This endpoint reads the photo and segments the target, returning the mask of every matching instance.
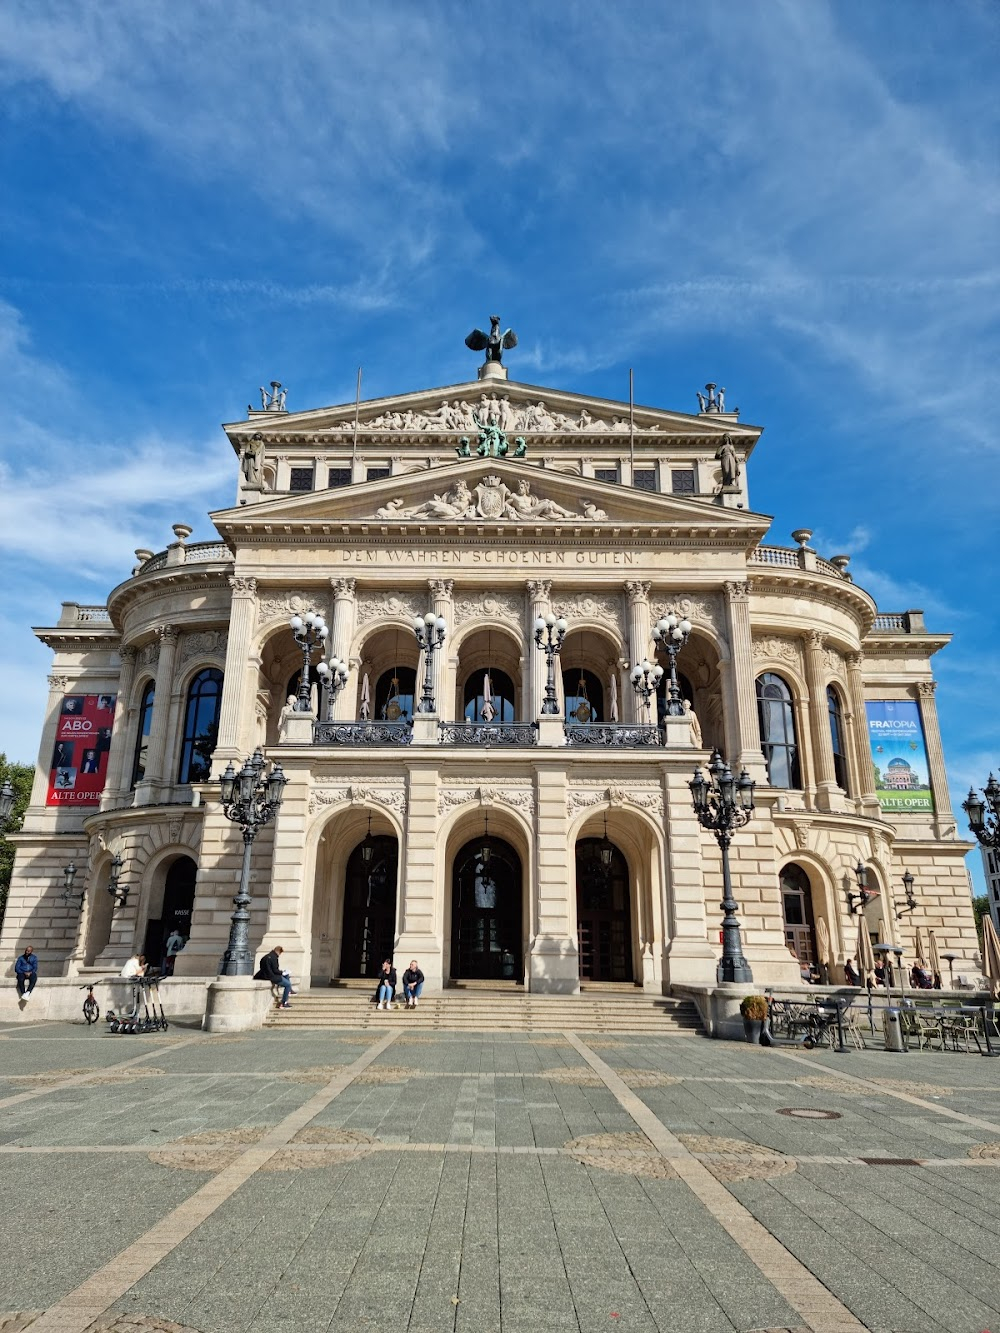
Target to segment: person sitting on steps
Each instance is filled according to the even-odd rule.
[[[422,991],[425,978],[416,961],[412,959],[408,967],[404,972],[402,979],[405,1002],[407,1008],[416,1008]]]
[[[282,946],[276,945],[271,951],[261,957],[258,970],[254,975],[254,979],[264,980],[270,983],[272,987],[281,987],[282,994],[279,1006],[284,1009],[292,1008],[288,1001],[291,990],[291,981],[289,975],[283,972],[280,963],[280,956],[283,951]]]
[[[397,982],[397,974],[391,960],[387,959],[383,962],[377,985],[375,996],[376,1009],[386,1010],[395,1007],[394,998]]]

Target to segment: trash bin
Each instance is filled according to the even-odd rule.
[[[903,1036],[900,1018],[900,1009],[892,1007],[886,1007],[883,1012],[883,1027],[885,1051],[890,1052],[905,1052],[907,1048]]]

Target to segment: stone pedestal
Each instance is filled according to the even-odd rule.
[[[413,718],[412,745],[437,745],[439,736],[439,718],[437,713],[416,713]]]
[[[313,738],[313,725],[316,720],[316,715],[311,712],[293,712],[288,714],[282,723],[279,736],[279,744],[311,745]]]
[[[270,985],[266,982],[244,977],[217,977],[207,988],[205,1011],[202,1026],[204,1031],[211,1033],[228,1033],[260,1028],[274,1003]]]
[[[564,721],[561,715],[540,715],[537,720],[537,743],[539,747],[550,747],[565,746],[566,742]]]
[[[691,725],[689,719],[684,716],[665,716],[661,724],[663,744],[666,749],[693,749],[691,734]]]

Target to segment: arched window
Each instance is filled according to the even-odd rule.
[[[379,678],[375,688],[374,707],[369,716],[372,721],[403,721],[412,719],[414,711],[414,698],[416,687],[416,672],[414,668],[402,666],[396,666],[384,672]]]
[[[757,678],[756,686],[761,744],[767,768],[769,786],[796,789],[801,788],[801,780],[791,691],[784,679],[774,673],[767,672]]]
[[[807,966],[816,962],[815,931],[811,884],[805,871],[797,864],[789,864],[782,869],[779,880],[782,897],[783,924],[786,943],[801,964]]]
[[[845,746],[845,738],[841,706],[838,694],[834,687],[827,687],[827,698],[835,776],[838,785],[843,791],[848,792],[848,770]]]
[[[155,684],[151,681],[145,687],[142,694],[138,715],[138,723],[131,786],[134,787],[143,780],[145,773],[154,704]]]
[[[579,667],[564,669],[563,674],[563,682],[566,722],[572,725],[585,725],[591,723],[601,723],[604,719],[604,689],[600,679],[592,672]]]
[[[210,760],[217,741],[223,679],[222,672],[214,668],[205,668],[196,674],[189,687],[178,780],[181,784],[206,781],[210,774]]]
[[[515,693],[513,681],[506,673],[494,668],[473,672],[466,681],[463,698],[464,716],[467,721],[508,723],[515,721]]]

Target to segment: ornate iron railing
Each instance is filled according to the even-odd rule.
[[[660,727],[654,725],[593,723],[584,725],[567,724],[565,728],[566,742],[568,746],[585,746],[609,748],[636,748],[661,745]]]
[[[352,746],[379,745],[409,745],[412,739],[412,725],[410,721],[396,722],[315,722],[313,730],[313,742],[317,745],[348,745]]]
[[[517,747],[536,745],[536,723],[459,723],[439,722],[440,743],[444,745],[491,746]]]

